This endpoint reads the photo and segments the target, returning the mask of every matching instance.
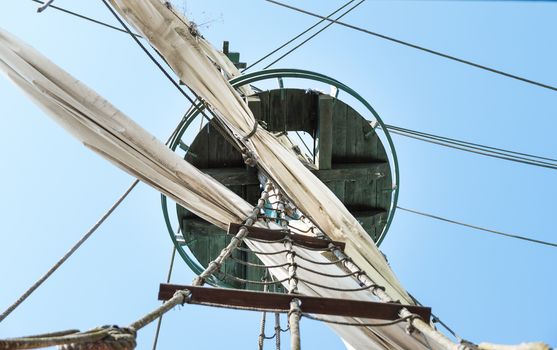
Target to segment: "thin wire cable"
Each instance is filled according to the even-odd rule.
[[[28,289],[11,305],[0,315],[0,323],[24,301],[62,265],[68,258],[72,256],[75,251],[90,237],[127,197],[140,181],[136,178],[129,187],[103,215],[82,237],[64,256],[60,259],[41,277]],[[164,144],[168,145],[177,132],[181,123],[179,123],[171,133]],[[187,112],[183,117],[182,120],[187,116]]]
[[[390,133],[398,134],[402,136],[411,138],[430,143],[446,147],[468,152],[486,156],[489,157],[511,161],[528,165],[531,165],[551,169],[557,169],[557,164],[556,166],[546,165],[536,161],[526,161],[518,159],[512,156],[502,156],[486,152],[478,151],[465,147],[461,147],[430,139],[401,133],[394,130]]]
[[[308,153],[310,153],[308,154],[313,156],[314,152],[312,152],[306,143],[303,139],[298,131],[295,131],[295,133],[301,141],[304,146],[308,152]]]
[[[28,289],[11,305],[0,315],[0,323],[24,301],[56,271],[68,258],[72,256],[75,251],[90,237],[126,198],[136,186],[140,182],[136,178],[129,187],[116,201],[101,217],[69,250],[41,277]]]
[[[477,145],[464,141],[444,137],[401,128],[390,128],[388,127],[391,132],[404,136],[411,137],[415,136],[428,139],[435,140],[440,142],[464,147],[503,156],[510,157],[517,160],[521,160],[538,163],[541,165],[547,165],[557,167],[557,163],[538,160],[536,159],[546,159],[548,158],[529,155],[526,157],[515,155],[520,152],[509,151],[502,149],[481,145]]]
[[[499,235],[511,238],[527,241],[544,245],[555,247],[557,247],[557,243],[555,243],[534,239],[518,235],[506,233],[502,232],[465,223],[445,218],[435,215],[411,209],[401,207],[397,205],[397,209],[398,209],[415,214],[427,217],[446,222],[470,228]]]
[[[362,291],[377,287],[377,285],[371,285],[369,286],[365,285],[361,287],[355,288],[338,288],[320,284],[304,279],[297,277],[296,278],[297,280],[314,286],[319,287],[330,290],[342,292],[353,292]]]
[[[229,260],[234,261],[240,264],[247,266],[259,268],[267,268],[265,269],[272,268],[276,268],[285,267],[290,265],[291,264],[287,262],[282,264],[272,265],[268,265],[252,263],[241,259],[236,258],[232,256],[228,258]]]
[[[464,144],[459,144],[456,139],[454,142],[450,141],[446,141],[427,136],[421,136],[415,133],[405,132],[394,129],[388,129],[391,133],[410,138],[454,149],[485,156],[534,166],[557,170],[557,163],[551,163],[534,159],[530,159],[509,154],[473,146],[468,146]]]
[[[259,281],[240,278],[221,271],[217,273],[224,277],[224,279],[228,279],[234,281],[243,283],[267,286],[280,284],[289,280],[287,278],[281,280],[271,281]]]
[[[319,265],[335,265],[343,262],[347,260],[348,259],[339,259],[331,261],[323,262],[312,260],[308,258],[306,258],[300,255],[295,256],[310,263],[311,263]]]
[[[330,23],[325,26],[315,33],[282,55],[263,68],[267,69],[284,58],[316,36],[331,26],[332,24],[337,23],[337,21],[349,13],[364,2],[366,0],[362,0],[343,13],[335,19],[326,18]]]
[[[314,270],[299,264],[296,264],[297,268],[316,274],[326,277],[333,278],[346,278],[356,276],[362,273],[363,272],[358,271],[340,275],[338,274],[331,274],[320,272],[316,270]]]
[[[205,114],[204,109],[197,106],[194,101],[180,86],[170,75],[152,54],[147,49],[139,40],[125,23],[118,15],[112,7],[108,3],[106,0],[101,0],[103,3],[131,37],[142,50],[151,60],[163,74],[182,95],[208,120],[211,119]],[[192,91],[197,100],[202,100],[199,96]],[[164,60],[164,59],[157,50],[157,54]],[[209,110],[210,114],[212,112]]]
[[[447,325],[437,316],[432,312],[431,314],[433,323],[438,323],[444,328],[459,342],[463,339]],[[415,297],[412,294],[408,293],[411,299],[419,306],[423,306],[423,304]]]
[[[290,251],[288,250],[282,250],[274,252],[267,252],[251,250],[252,249],[241,247],[237,247],[236,249],[241,251],[255,253],[253,254],[268,255],[276,255],[286,253]]]
[[[375,32],[340,21],[336,21],[337,24],[383,39],[435,55],[480,69],[487,71],[530,84],[550,90],[557,91],[557,87],[546,84],[522,77],[476,63],[437,51],[404,41]],[[333,20],[318,14],[276,1],[277,0],[264,0],[266,1],[289,9],[315,17],[330,21]]]
[[[127,33],[127,31],[112,25],[90,17],[86,16],[80,14],[52,4],[48,7],[62,12],[79,18],[106,27],[123,33]],[[44,6],[45,2],[44,1],[34,0],[30,0],[36,3],[43,4]],[[139,34],[133,33],[134,36],[138,38],[143,38]]]
[[[166,283],[169,284],[171,279],[174,264],[176,252],[176,248],[173,244],[172,250],[169,269],[167,274]],[[162,321],[164,315],[161,315],[158,320],[157,323],[156,330],[154,338],[152,350],[156,350],[161,327]],[[180,229],[178,229],[177,233],[179,233]]]
[[[325,21],[325,19],[321,19],[313,25],[294,37],[275,49],[266,55],[257,60],[253,63],[248,66],[241,71],[242,73],[246,71],[259,63],[280,50],[310,31],[317,26]],[[351,0],[333,12],[326,17],[328,18],[334,15],[350,4],[356,0]]]
[[[394,130],[416,134],[431,137],[436,139],[448,141],[457,143],[465,145],[474,146],[484,149],[488,149],[505,153],[517,155],[532,158],[553,162],[557,163],[557,159],[546,157],[539,156],[531,154],[514,151],[485,145],[456,139],[423,132],[404,128],[388,124],[386,125],[389,130],[393,129]]]

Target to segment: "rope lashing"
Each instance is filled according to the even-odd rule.
[[[465,344],[456,344],[453,342],[442,333],[421,319],[411,317],[413,314],[405,308],[402,308],[399,314],[400,318],[404,318],[408,323],[407,331],[412,332],[415,328],[419,331],[426,337],[432,340],[438,344],[443,348],[447,350],[474,350],[473,348]],[[377,284],[363,271],[340,249],[331,243],[329,246],[331,251],[340,262],[351,272],[357,272],[356,277],[361,283],[362,285],[367,287],[370,291],[382,301],[390,303],[395,302],[386,292],[384,287]],[[327,238],[322,232],[321,234],[323,238]],[[303,282],[308,283],[308,281],[299,279]],[[321,232],[317,231],[318,235]]]
[[[254,224],[257,219],[257,216],[265,204],[265,202],[268,197],[269,193],[273,188],[273,184],[269,181],[267,181],[262,192],[257,204],[249,215],[244,224],[226,247],[222,249],[218,257],[209,263],[208,267],[197,277],[193,280],[192,285],[195,286],[200,286],[204,285],[206,279],[218,271],[220,267],[223,263],[241,243],[248,233],[248,230],[246,226],[250,226]]]
[[[288,236],[284,243],[285,247],[288,251],[287,256],[287,260],[289,263],[288,272],[289,276],[288,281],[288,292],[292,294],[298,293],[298,289],[297,285],[298,281],[297,272],[297,267],[295,259],[297,253],[293,249],[292,241]]]
[[[281,329],[280,322],[280,313],[275,313],[275,328],[274,326],[275,334],[275,340],[276,350],[280,350],[281,346],[281,339],[280,335],[283,330]]]
[[[252,129],[247,135],[243,136],[243,140],[246,141],[250,139],[256,132],[258,128],[259,124],[260,123],[256,120],[254,120],[254,124]]]
[[[0,340],[0,349],[4,350],[27,349],[43,348],[53,346],[60,346],[60,350],[133,350],[136,345],[136,330],[130,327],[122,328],[115,326],[104,326],[84,332],[78,332],[74,331],[53,333],[35,336],[8,339],[4,340]]]
[[[99,340],[92,342],[74,343],[62,345],[58,348],[61,350],[133,350],[136,346],[136,331],[131,328],[122,328],[115,326],[110,326],[108,327],[103,327],[100,329],[106,329],[106,336]]]
[[[262,314],[260,330],[260,334],[258,338],[258,344],[259,350],[263,350],[264,342],[265,338],[266,340],[267,338],[265,335],[266,315],[266,314],[265,310]],[[261,280],[263,282],[267,282],[269,278],[269,271],[267,268],[264,275]],[[264,292],[268,292],[268,285],[264,285],[263,290]]]

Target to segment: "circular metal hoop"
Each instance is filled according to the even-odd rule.
[[[393,185],[393,190],[391,196],[392,204],[388,215],[386,224],[376,243],[379,246],[383,240],[393,220],[397,205],[400,185],[400,178],[398,160],[393,141],[384,123],[378,114],[366,100],[354,90],[337,80],[322,74],[305,70],[291,69],[270,69],[239,76],[230,80],[230,84],[235,88],[260,81],[271,79],[292,78],[315,81],[334,86],[340,91],[344,91],[358,101],[373,115],[380,127],[387,141],[392,159],[389,163],[393,166],[395,183]],[[161,202],[163,214],[166,226],[173,242],[179,254],[196,275],[200,273],[205,269],[196,260],[185,251],[183,247],[177,240],[175,234],[175,230],[172,225],[169,214],[167,197],[161,194]],[[177,130],[170,143],[170,148],[173,152],[180,144],[182,137],[190,125],[196,118],[204,107],[202,102],[197,102],[197,107],[190,110],[179,123]],[[214,277],[206,282],[214,285],[218,284],[223,286],[223,281]]]

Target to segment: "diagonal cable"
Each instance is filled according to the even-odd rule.
[[[242,73],[256,65],[267,58],[280,50],[296,40],[316,27],[320,24],[324,22],[326,19],[321,19],[313,25],[308,28],[283,44],[264,56],[254,62],[242,70]],[[350,0],[342,6],[334,11],[335,12],[330,13],[327,17],[328,18],[334,15],[343,9],[350,4],[356,0]]]
[[[520,81],[550,90],[557,91],[557,87],[522,77],[483,65],[434,50],[382,34],[340,21],[335,21],[337,24],[383,39],[428,53],[464,64],[487,71]],[[266,1],[289,9],[315,17],[330,21],[332,22],[332,20],[324,16],[274,0],[264,0]]]
[[[265,65],[264,69],[267,69],[276,63],[281,60],[300,47],[331,26],[332,24],[337,23],[337,21],[343,17],[364,2],[366,0],[361,0],[361,1],[343,13],[335,19],[334,20],[330,19],[327,19],[331,22],[330,23],[294,47],[266,66]]]
[[[79,13],[72,11],[66,9],[55,5],[50,4],[48,7],[59,11],[79,18],[99,25],[118,31],[123,33],[127,33],[126,31],[122,29],[112,25],[93,18],[79,14]],[[37,0],[32,0],[30,1],[44,5],[47,4],[43,1]],[[134,33],[133,35],[139,38],[141,38],[141,36],[137,34]]]
[[[404,208],[397,205],[397,209],[412,213],[418,215],[458,225],[470,228],[503,236],[507,237],[531,242],[554,247],[557,247],[557,243],[548,242],[514,234],[511,234],[478,226],[473,225],[445,218],[435,215],[428,213],[423,212],[412,209]]]
[[[85,242],[104,222],[124,200],[131,192],[139,182],[139,180],[135,179],[130,186],[116,201],[101,217],[78,241],[69,251],[65,253],[63,257],[60,259],[42,276],[27,290],[11,305],[0,315],[0,323],[24,301],[41,285]]]
[[[546,157],[504,149],[466,141],[456,139],[423,132],[409,129],[387,124],[386,126],[390,131],[393,130],[409,133],[420,136],[427,137],[438,140],[450,142],[453,142],[457,144],[468,146],[473,148],[478,147],[477,149],[483,149],[492,151],[495,153],[502,152],[498,154],[509,154],[526,157],[526,158],[518,157],[521,159],[525,159],[527,158],[540,160],[545,161],[549,161],[552,163],[546,162],[542,162],[550,165],[557,165],[557,159]]]
[[[38,288],[59,268],[80,248],[105,221],[127,197],[140,181],[136,178],[129,187],[86,233],[56,262],[53,266],[30,287],[11,305],[4,311],[0,315],[0,323],[19,306]],[[178,125],[172,132],[165,144],[168,145],[178,131],[181,123],[178,123]],[[184,116],[184,118],[188,115],[189,109]]]
[[[388,130],[392,133],[422,141],[446,147],[468,152],[490,157],[524,164],[529,165],[541,167],[550,169],[557,170],[557,164],[550,163],[538,161],[506,154],[501,155],[501,152],[494,152],[487,150],[480,149],[477,147],[469,147],[460,145],[456,143],[453,143],[436,140],[434,139],[402,132],[395,130]]]

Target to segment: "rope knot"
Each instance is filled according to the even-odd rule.
[[[60,350],[133,350],[136,346],[136,333],[135,329],[128,327],[120,327],[113,325],[111,326],[105,326],[94,329],[84,333],[91,333],[104,332],[105,336],[98,340],[66,344],[59,347]]]
[[[191,299],[192,294],[191,293],[189,290],[179,290],[174,293],[173,297],[176,296],[181,296],[182,298],[181,306],[182,304],[182,307],[185,303],[190,301]]]

